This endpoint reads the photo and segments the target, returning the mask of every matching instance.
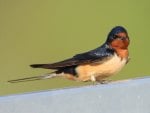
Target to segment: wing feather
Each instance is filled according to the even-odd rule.
[[[97,60],[102,61],[113,55],[114,51],[114,50],[110,48],[107,44],[104,44],[100,47],[85,53],[78,54],[69,59],[62,61],[50,64],[34,64],[30,65],[31,67],[35,68],[39,68],[54,69],[60,69],[65,67],[78,66],[76,65],[91,63],[97,61]]]

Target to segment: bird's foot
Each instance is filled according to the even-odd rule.
[[[111,82],[113,80],[103,80],[105,79],[97,81],[97,83],[102,84],[107,84]]]

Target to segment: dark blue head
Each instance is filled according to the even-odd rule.
[[[124,49],[128,47],[130,41],[129,40],[128,34],[126,29],[124,27],[120,26],[117,26],[113,28],[108,35],[106,42],[106,43],[112,47],[113,48],[119,48]]]
[[[106,43],[107,41],[108,43],[114,41],[112,40],[116,39],[118,34],[121,33],[125,33],[128,37],[127,31],[124,27],[120,26],[117,26],[113,28],[108,35]]]

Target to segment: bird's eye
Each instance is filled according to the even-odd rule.
[[[118,37],[119,36],[115,35],[114,34],[113,39],[117,39]]]
[[[119,38],[122,40],[126,40],[128,38],[124,37]]]

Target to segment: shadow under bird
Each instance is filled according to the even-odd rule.
[[[127,31],[124,27],[120,26],[116,26],[110,31],[107,37],[106,42],[99,47],[90,51],[84,53],[78,54],[74,56],[73,57],[59,62],[47,64],[35,64],[29,65],[33,68],[38,68],[51,69],[55,70],[54,72],[39,76],[37,76],[26,78],[19,79],[7,81],[13,83],[20,82],[45,79],[56,77],[63,77],[67,78],[71,80],[82,81],[91,81],[95,82],[96,81],[102,83],[106,80],[106,78],[117,73],[118,72],[126,65],[129,59],[129,55],[128,46],[130,41],[129,38]]]

